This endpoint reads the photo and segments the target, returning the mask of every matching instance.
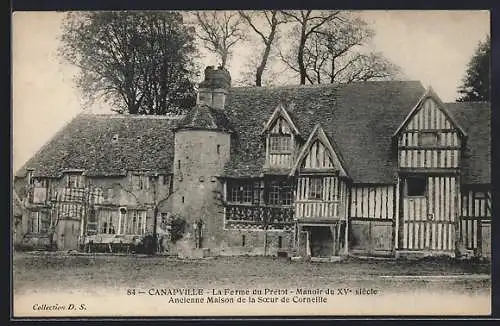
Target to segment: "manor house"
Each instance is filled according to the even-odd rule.
[[[58,250],[81,250],[86,243],[105,244],[113,252],[113,244],[134,244],[155,229],[160,236],[170,234],[169,220],[176,216],[186,221],[183,239],[162,246],[168,251],[203,250],[203,255],[275,255],[283,253],[298,257],[332,257],[352,254],[398,256],[406,253],[490,255],[491,193],[490,160],[490,103],[443,103],[432,88],[425,89],[419,81],[371,81],[337,85],[257,87],[232,87],[228,70],[207,67],[198,91],[197,105],[182,117],[80,114],[63,128],[15,174],[16,197],[15,236],[15,244],[42,247],[51,242]]]

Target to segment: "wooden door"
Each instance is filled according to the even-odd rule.
[[[455,177],[451,176],[419,176],[405,178],[402,183],[402,216],[400,216],[400,229],[399,233],[400,245],[400,249],[413,250],[448,251],[453,251],[455,247],[455,236],[456,188]]]
[[[403,220],[404,224],[403,231],[403,249],[423,250],[428,249],[429,243],[429,222],[427,218],[428,202],[426,197],[422,196],[404,196],[403,201]]]
[[[78,244],[80,232],[80,222],[77,220],[60,220],[57,226],[57,244],[58,250],[78,250]]]

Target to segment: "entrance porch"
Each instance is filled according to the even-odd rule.
[[[329,260],[341,257],[346,254],[346,226],[345,221],[341,220],[308,221],[306,222],[298,220],[297,219],[295,227],[295,244],[294,246],[295,256],[315,260]]]

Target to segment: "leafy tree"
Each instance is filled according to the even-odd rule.
[[[61,58],[81,68],[76,83],[90,104],[99,98],[112,105],[116,112],[134,114],[153,114],[180,113],[195,104],[194,86],[191,81],[197,70],[193,62],[196,52],[193,29],[186,26],[180,13],[168,12],[97,12],[69,13],[65,18],[59,51]]]
[[[457,101],[463,102],[474,101],[490,101],[490,79],[491,73],[490,74],[491,41],[490,35],[488,35],[485,41],[479,42],[474,54],[468,64],[466,72],[458,91],[460,95]]]

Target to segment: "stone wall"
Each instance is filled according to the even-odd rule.
[[[223,214],[222,199],[223,187],[218,178],[223,171],[225,163],[229,160],[230,144],[230,134],[216,131],[194,130],[178,130],[175,135],[175,149],[173,191],[173,213],[185,219],[187,223],[186,228],[186,237],[194,240],[196,235],[193,223],[200,219],[203,221],[202,234],[202,247],[217,248],[221,239],[223,227]]]
[[[278,254],[281,251],[291,252],[293,245],[293,233],[289,231],[274,231],[252,230],[224,230],[222,234],[223,236],[218,250],[218,254],[223,255],[268,255],[273,256]]]

